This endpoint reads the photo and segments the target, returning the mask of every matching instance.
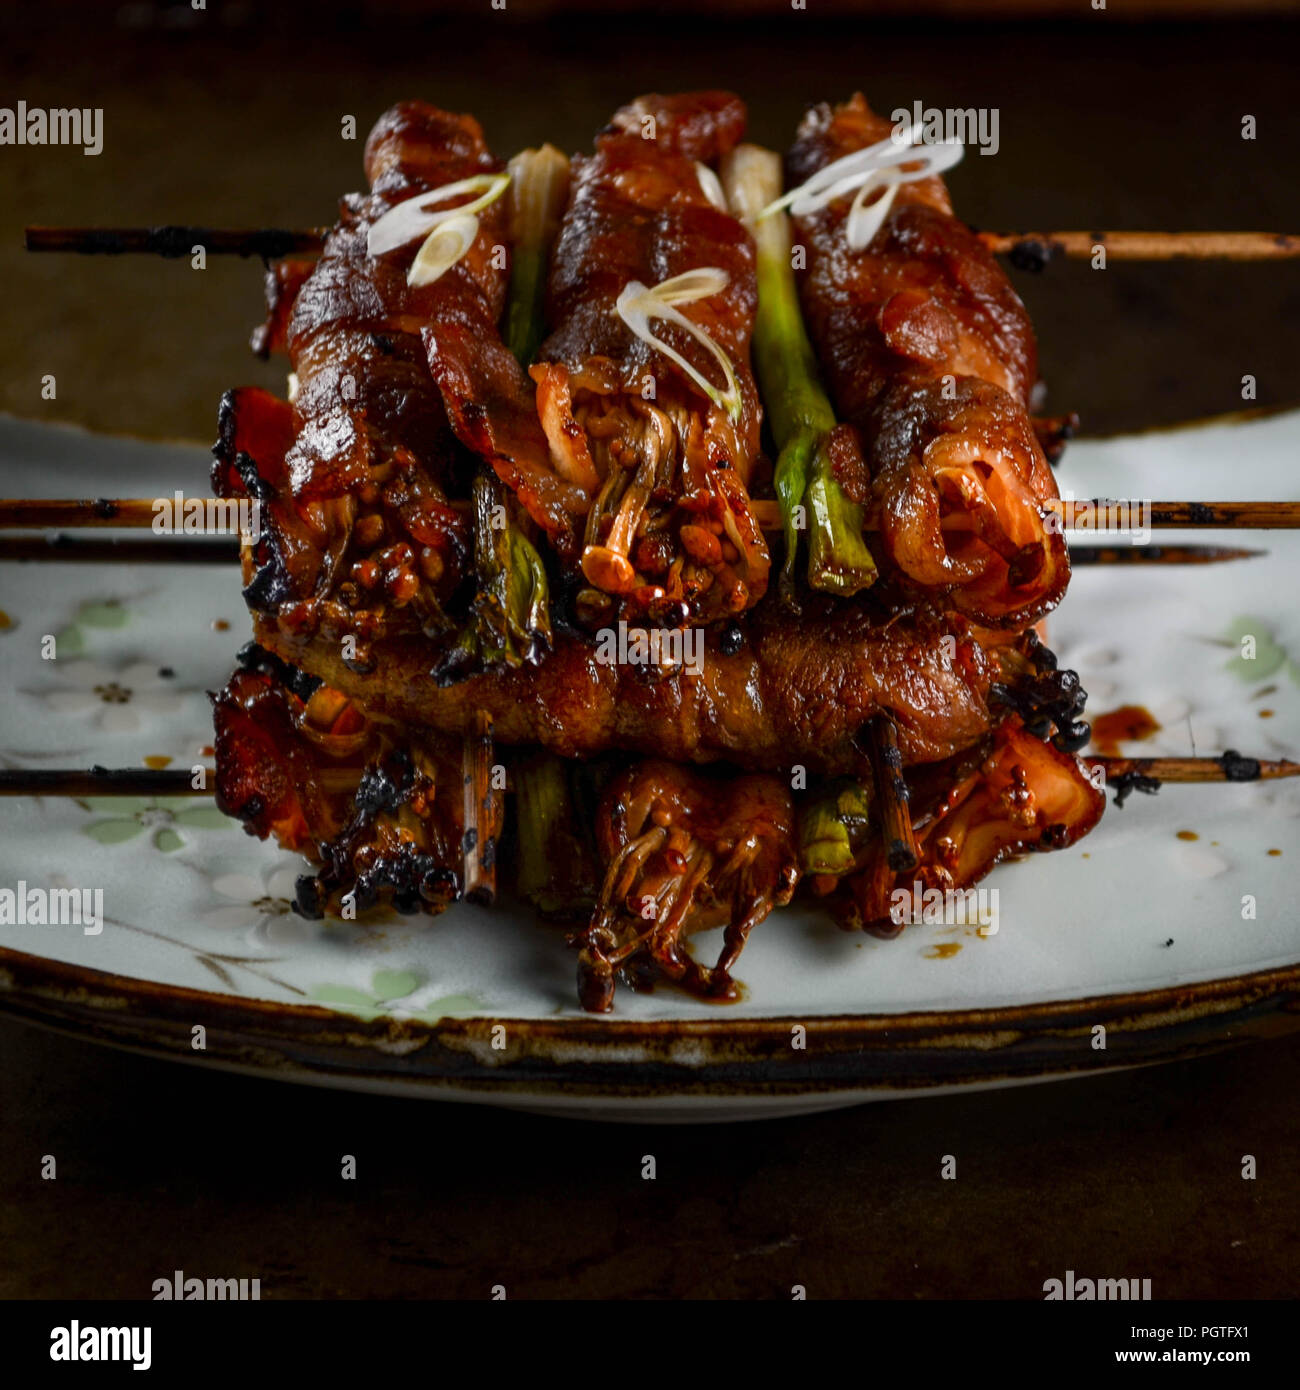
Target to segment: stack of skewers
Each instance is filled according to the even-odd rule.
[[[289,356],[289,396],[242,388],[224,397],[211,483],[218,498],[256,505],[260,525],[237,547],[255,635],[215,702],[217,803],[254,833],[307,856],[297,910],[352,918],[377,902],[434,914],[458,898],[492,904],[502,879],[546,916],[569,919],[583,1007],[609,1010],[618,979],[640,989],[663,977],[710,999],[735,997],[734,965],[751,930],[799,890],[822,901],[844,927],[893,936],[907,925],[899,890],[966,889],[1007,856],[1074,844],[1103,814],[1105,788],[1154,790],[1161,780],[1251,780],[1300,770],[1227,753],[1216,759],[1081,759],[1089,734],[1078,676],[1058,668],[1040,628],[1082,554],[1106,564],[1153,552],[1067,549],[1076,507],[1059,500],[1052,470],[1075,420],[1035,418],[1036,348],[1029,320],[993,254],[1079,253],[1074,234],[1024,239],[975,234],[955,218],[941,177],[961,147],[918,144],[855,99],[809,110],[786,159],[743,142],[746,109],[728,92],[643,97],[618,111],[586,157],[532,149],[501,165],[473,118],[405,102],[382,116],[365,147],[369,193],[348,196],[328,233],[33,230],[37,249],[187,251],[191,244],[266,256],[268,312],[253,349]],[[0,504],[0,526],[148,525],[149,499]],[[1276,503],[1152,504],[1154,525],[1295,525],[1294,507]],[[1294,240],[1267,236],[1177,239],[1114,235],[1116,254],[1294,254]],[[7,773],[0,789],[22,793],[138,791],[146,773]],[[712,925],[725,928],[717,961],[696,961],[688,938]],[[1166,546],[1161,562],[1216,560],[1245,552]],[[152,555],[212,555],[187,537]]]

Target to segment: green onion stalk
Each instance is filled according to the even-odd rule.
[[[475,555],[479,586],[472,627],[462,638],[456,664],[463,667],[476,659],[487,666],[533,664],[550,647],[551,633],[548,583],[542,558],[522,526],[512,497],[486,469],[475,480],[472,493],[475,528]],[[536,354],[544,333],[543,306],[547,261],[567,193],[568,159],[549,145],[519,153],[509,164],[513,255],[504,330],[506,345],[525,369]]]
[[[516,858],[516,887],[520,894],[542,914],[549,917],[580,917],[590,913],[595,904],[599,879],[592,847],[582,838],[579,829],[584,823],[569,783],[569,769],[564,760],[550,752],[537,752],[518,762],[511,770],[517,817]]]
[[[512,268],[504,335],[507,346],[525,369],[532,364],[544,335],[545,325],[543,309],[549,251],[556,237],[568,191],[569,159],[549,143],[539,149],[522,151],[509,162],[512,233]]]
[[[867,785],[850,778],[842,778],[826,784],[801,802],[799,809],[799,843],[801,864],[804,874],[839,877],[852,871],[867,843],[870,827],[871,791]]]
[[[757,248],[758,305],[754,335],[755,363],[772,433],[779,451],[774,482],[783,517],[785,556],[779,583],[782,598],[793,603],[800,523],[805,518],[809,535],[808,583],[813,588],[848,596],[868,587],[876,579],[876,565],[863,537],[863,508],[849,499],[835,475],[827,440],[837,424],[802,318],[793,268],[790,222],[783,210],[759,215],[782,195],[781,161],[775,153],[752,145],[741,145],[728,157],[723,170],[723,185],[730,207],[753,232]]]
[[[575,831],[580,824],[564,760],[541,750],[518,761],[511,771],[516,811],[516,888],[544,916],[582,915],[594,906],[597,882],[592,851]],[[544,303],[547,261],[567,196],[569,160],[551,145],[521,152],[510,162],[513,258],[504,333],[507,347],[525,369],[533,362],[544,335]],[[496,632],[502,618],[508,641],[544,622],[548,645],[550,630],[546,579],[540,556],[512,517],[485,545],[492,555],[483,559],[500,579],[479,602],[491,609]],[[479,503],[486,509],[497,505],[497,481],[479,478],[475,495],[476,536],[485,534]]]
[[[496,478],[481,472],[474,480],[472,490],[476,568],[480,585],[474,603],[474,636],[480,661],[489,666],[535,663],[550,646],[551,632],[547,576],[540,555],[509,512],[507,492]]]

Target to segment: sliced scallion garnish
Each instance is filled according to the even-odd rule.
[[[442,222],[431,231],[415,257],[407,276],[408,286],[417,287],[433,283],[464,256],[477,238],[480,220],[472,214],[461,214]]]
[[[706,331],[679,312],[676,306],[711,297],[725,289],[729,281],[728,273],[716,267],[701,267],[670,278],[651,288],[638,281],[629,282],[617,298],[615,311],[632,333],[678,365],[716,405],[725,410],[733,421],[739,418],[742,406],[738,381],[731,360]],[[654,334],[649,325],[653,318],[672,323],[686,331],[711,353],[724,373],[727,388],[721,390],[665,341]]]
[[[819,170],[803,184],[771,202],[756,217],[760,221],[788,207],[794,217],[804,217],[820,211],[832,201],[851,192],[856,194],[845,224],[845,235],[851,250],[863,250],[879,230],[901,184],[937,175],[960,161],[965,151],[960,141],[944,141],[931,144],[915,144],[916,128],[909,125],[900,133],[845,156]]]
[[[498,199],[510,184],[509,172],[477,175],[444,185],[397,204],[372,224],[367,233],[367,252],[372,259],[397,249],[420,237],[427,238],[408,274],[408,284],[417,285],[432,283],[463,256],[477,236],[478,222],[474,215]],[[469,192],[481,195],[468,202],[445,208],[437,206]],[[457,219],[451,238],[443,238],[437,233]],[[454,258],[444,261],[448,248],[460,247]]]

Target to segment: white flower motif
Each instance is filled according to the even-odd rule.
[[[261,945],[276,946],[298,944],[310,938],[313,926],[291,910],[301,870],[289,864],[263,870],[261,875],[245,872],[224,873],[213,877],[210,882],[212,892],[225,903],[200,915],[206,925],[224,930],[247,929],[252,940]]]
[[[59,714],[82,715],[97,710],[94,722],[109,732],[132,732],[140,729],[143,715],[169,715],[181,710],[190,691],[177,686],[175,680],[160,675],[156,664],[137,662],[111,669],[86,659],[55,663],[61,685],[45,692],[33,692],[49,710]]]

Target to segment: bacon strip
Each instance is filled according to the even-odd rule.
[[[247,597],[256,609],[280,612],[305,628],[366,639],[387,631],[445,632],[450,625],[443,608],[467,572],[470,547],[466,523],[449,501],[467,494],[473,464],[450,427],[440,391],[429,373],[428,330],[496,345],[510,270],[498,250],[506,242],[504,199],[480,210],[478,235],[466,255],[432,284],[408,287],[407,274],[421,240],[371,259],[367,247],[368,229],[393,206],[441,186],[500,169],[475,120],[409,101],[384,113],[366,141],[365,165],[372,192],[343,199],[340,217],[311,273],[297,283],[302,267],[287,266],[276,279],[277,292],[294,293],[284,335],[299,388],[290,406],[260,392],[233,392],[225,402],[213,487],[222,495],[255,494],[264,506],[266,530]],[[276,302],[267,344],[273,346],[285,313]]]
[[[878,522],[880,558],[914,592],[952,606],[988,626],[1024,627],[1059,602],[1070,576],[1063,531],[1045,518],[1041,504],[1058,493],[1027,409],[1037,370],[1035,339],[1024,308],[991,255],[953,213],[943,182],[934,177],[901,185],[883,226],[866,250],[853,252],[843,229],[852,194],[795,223],[808,257],[800,288],[805,317],[842,419],[858,429],[871,468],[871,506]],[[792,187],[844,155],[889,138],[893,127],[857,97],[833,109],[823,104],[807,112],[787,162]],[[943,517],[956,513],[969,519],[965,530],[942,529]]]
[[[499,337],[477,335],[461,324],[444,323],[423,330],[428,365],[439,388],[453,429],[460,441],[489,463],[502,482],[511,489],[560,554],[572,558],[578,546],[575,519],[583,517],[591,503],[591,493],[583,487],[584,478],[570,478],[553,468],[546,434],[538,417],[538,403],[519,364]]]
[[[842,889],[836,907],[845,925],[886,936],[898,935],[907,922],[891,915],[893,895],[900,889],[913,896],[916,889],[960,890],[974,885],[1003,860],[1029,850],[1050,850],[1068,847],[1094,828],[1105,809],[1105,793],[1094,785],[1078,758],[1027,732],[1017,715],[1005,718],[981,752],[959,759],[951,778],[937,794],[923,785],[940,777],[944,769],[926,769],[913,793],[914,804],[932,801],[917,817],[915,830],[921,857],[916,867],[898,876],[890,870],[880,846]]]
[[[617,970],[637,977],[660,974],[699,996],[730,1000],[739,996],[730,974],[751,932],[776,907],[789,903],[799,879],[795,810],[787,779],[769,775],[716,776],[654,759],[630,765],[605,788],[597,818],[598,850],[606,871],[597,907],[588,926],[569,939],[579,950],[579,999],[588,1011],[605,1012],[612,1008]],[[714,966],[700,965],[685,944],[691,933],[717,924],[725,928],[722,950]]]
[[[316,260],[304,258],[287,258],[268,265],[264,279],[264,294],[266,306],[265,321],[252,332],[250,339],[251,350],[259,357],[265,359],[274,354],[287,353],[289,325],[297,295],[315,269]]]
[[[747,633],[737,645],[711,634],[704,643],[699,673],[659,674],[640,665],[600,661],[595,646],[578,636],[560,635],[547,658],[534,669],[482,672],[441,688],[430,676],[438,661],[434,645],[422,639],[376,640],[365,671],[350,670],[335,646],[263,618],[256,620],[257,640],[285,660],[325,680],[374,715],[461,735],[469,734],[479,710],[492,716],[495,738],[503,744],[540,744],[565,757],[585,757],[619,749],[683,761],[727,760],[754,769],[788,772],[796,764],[827,773],[853,771],[863,762],[854,740],[860,728],[882,710],[894,717],[905,762],[941,760],[978,742],[989,729],[988,692],[1001,673],[998,661],[964,633],[964,625],[926,616],[882,621],[864,605],[828,601],[795,624],[765,605],[747,619]]]
[[[337,910],[346,894],[355,913],[386,897],[399,911],[436,913],[460,895],[463,806],[458,746],[435,735],[374,724],[347,698],[251,645],[241,653],[242,666],[213,698],[216,739],[216,797],[219,808],[245,823],[246,832],[305,855],[318,868],[298,881],[298,910],[319,917],[328,905]]]
[[[746,488],[758,452],[761,408],[748,360],[756,301],[754,243],[738,221],[709,201],[695,161],[716,161],[736,143],[745,125],[744,105],[726,92],[641,97],[619,111],[597,141],[594,155],[573,161],[570,199],[554,254],[548,289],[548,319],[552,329],[532,371],[557,473],[594,495],[586,517],[582,569],[589,586],[615,597],[622,615],[707,621],[751,607],[765,591],[770,560],[761,530],[751,516]],[[741,408],[734,420],[673,362],[631,332],[616,311],[618,297],[632,281],[651,288],[677,275],[709,266],[726,272],[724,291],[681,306],[680,312],[705,331],[726,355],[736,372]],[[700,344],[677,326],[655,318],[650,328],[721,390],[719,366]]]

